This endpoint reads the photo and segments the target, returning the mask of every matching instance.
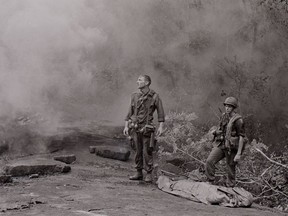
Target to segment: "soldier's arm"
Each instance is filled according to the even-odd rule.
[[[241,155],[243,150],[244,144],[244,139],[241,135],[239,138],[239,146],[237,151],[237,155]]]
[[[159,126],[156,133],[157,136],[161,136],[162,135],[164,131],[164,126],[163,128],[164,122],[159,122]]]
[[[238,137],[239,135],[239,145],[238,149],[237,154],[241,155],[244,149],[244,143],[245,131],[243,119],[241,119],[243,118],[239,119],[235,122],[236,124],[236,132]]]
[[[163,106],[162,101],[159,96],[160,95],[158,95],[155,101],[155,103],[157,111],[158,118],[158,122],[163,125],[163,122],[165,122],[165,115]]]
[[[134,113],[134,103],[133,105],[134,101],[134,94],[132,94],[129,107],[128,112],[125,118],[125,125],[127,121],[127,125],[128,123],[128,122],[131,117]]]
[[[163,105],[161,100],[159,96],[160,95],[158,95],[155,102],[157,104],[155,104],[156,106],[158,118],[159,126],[157,132],[157,136],[159,136],[163,134],[164,130],[165,115]]]
[[[124,135],[128,136],[129,131],[129,127],[128,126],[129,122],[128,122],[131,117],[133,114],[134,113],[133,100],[134,96],[133,98],[133,94],[132,94],[130,103],[128,112],[125,118],[125,123],[123,133]]]
[[[239,161],[244,149],[244,143],[245,131],[243,119],[240,119],[235,122],[236,126],[236,132],[238,137],[239,135],[239,144],[236,156],[235,155],[234,161]]]

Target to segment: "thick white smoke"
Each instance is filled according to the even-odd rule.
[[[198,111],[206,101],[212,98],[214,103],[223,99],[214,92],[221,90],[222,81],[215,79],[215,60],[236,55],[239,62],[250,61],[251,57],[257,62],[263,61],[259,49],[253,49],[253,25],[255,10],[248,1],[231,0],[207,1],[191,0],[179,1],[169,0],[165,1],[159,0],[60,0],[56,1],[46,0],[2,0],[0,11],[0,99],[1,105],[0,114],[14,117],[20,112],[37,112],[58,123],[67,120],[109,120],[118,124],[122,123],[129,101],[130,93],[134,91],[135,81],[140,73],[152,75],[152,88],[160,92],[167,112],[170,108],[190,109],[192,111]],[[258,44],[264,43],[259,39]]]
[[[3,3],[1,9],[4,13],[1,22],[0,48],[1,60],[0,82],[1,88],[0,96],[2,102],[9,110],[1,109],[2,114],[7,114],[7,110],[11,113],[22,111],[43,111],[48,112],[57,111],[53,106],[53,98],[61,100],[67,97],[69,98],[75,88],[85,87],[92,81],[92,69],[97,69],[97,59],[93,63],[93,68],[85,68],[82,61],[83,55],[101,47],[106,43],[107,37],[103,31],[97,26],[89,25],[89,16],[98,10],[92,10],[86,5],[84,1],[63,0],[56,3],[48,0],[26,0],[22,1],[11,1]]]

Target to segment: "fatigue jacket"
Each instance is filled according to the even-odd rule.
[[[232,126],[231,132],[231,136],[234,137],[241,137],[239,136],[245,137],[245,130],[244,123],[242,118],[240,118],[236,120]],[[227,130],[227,126],[229,122],[230,118],[228,114],[224,113],[223,113],[220,120],[219,128],[222,132],[223,136],[225,136]],[[222,141],[218,143],[218,146],[224,148],[225,139],[222,140]]]
[[[133,117],[137,120],[137,122],[140,126],[144,126],[146,123],[151,124],[153,121],[153,114],[157,109],[158,121],[159,122],[164,122],[165,120],[165,116],[163,107],[162,102],[158,94],[157,95],[154,91],[150,89],[146,94],[142,94],[141,92],[133,93],[131,97],[131,102],[130,104],[128,113],[125,119],[125,121],[127,121]],[[155,96],[153,95],[156,94]],[[147,120],[148,117],[148,122]]]

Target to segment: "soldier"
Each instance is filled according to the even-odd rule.
[[[160,136],[163,132],[163,124],[165,120],[164,112],[161,99],[158,94],[154,91],[150,89],[151,79],[148,75],[140,75],[137,81],[137,85],[140,92],[134,93],[132,94],[131,101],[128,114],[125,119],[125,127],[123,132],[126,136],[130,135],[133,140],[135,144],[136,150],[135,160],[137,172],[135,175],[129,177],[130,180],[143,180],[143,174],[142,172],[143,168],[146,170],[147,174],[145,178],[145,182],[152,182],[153,156],[153,150],[155,142],[155,133],[156,131],[156,136]],[[157,110],[159,126],[157,132],[155,127],[153,124],[153,114],[155,110]]]
[[[214,182],[215,178],[215,165],[222,159],[226,156],[226,161],[228,168],[228,177],[226,182],[226,186],[230,187],[234,187],[235,185],[236,170],[235,170],[237,162],[241,159],[241,156],[244,149],[244,142],[245,134],[244,123],[242,117],[234,111],[238,106],[238,102],[236,98],[232,97],[227,97],[224,103],[225,109],[225,113],[221,116],[219,128],[213,133],[214,135],[213,149],[212,150],[206,161],[205,172],[207,177],[210,182]]]

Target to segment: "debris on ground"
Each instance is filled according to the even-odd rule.
[[[97,146],[89,146],[89,152],[92,154],[96,153],[95,152],[95,148],[96,150]]]
[[[0,184],[11,183],[13,182],[12,177],[11,175],[0,175]]]
[[[32,199],[28,201],[22,201],[15,203],[0,203],[0,212],[14,211],[24,210],[25,209],[29,209],[34,205],[42,204],[46,204],[46,201],[37,199],[38,200]]]

